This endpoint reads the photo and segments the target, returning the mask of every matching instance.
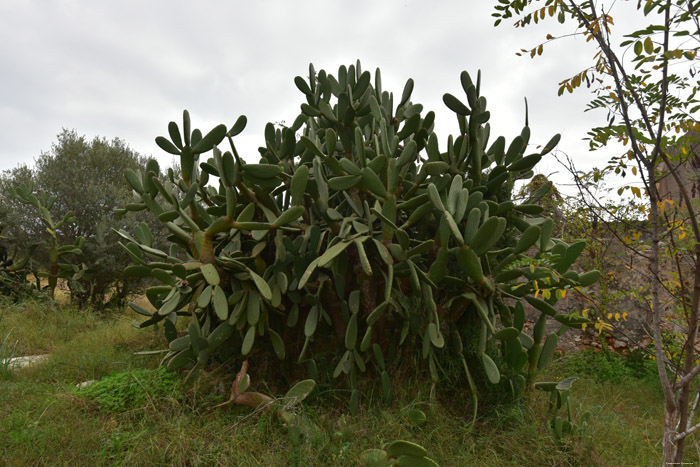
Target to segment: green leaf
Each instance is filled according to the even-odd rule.
[[[179,303],[181,296],[180,292],[175,291],[171,297],[163,303],[161,307],[158,311],[158,315],[163,316],[167,316],[172,312],[177,310],[177,306]]]
[[[558,338],[555,333],[550,333],[547,337],[541,351],[539,359],[537,365],[538,369],[542,369],[552,361],[555,349],[557,344]]]
[[[403,106],[404,104],[408,102],[413,91],[414,86],[414,82],[413,79],[409,78],[406,83],[403,91],[401,100],[398,105],[397,108]]]
[[[214,146],[218,144],[223,140],[226,135],[227,130],[225,125],[221,124],[212,129],[211,131],[192,147],[192,154],[200,154],[211,150]]]
[[[477,231],[470,243],[470,246],[478,257],[487,252],[501,237],[505,230],[507,223],[506,219],[501,217],[489,217],[481,226]]]
[[[244,356],[248,355],[252,349],[255,340],[256,330],[256,326],[250,326],[247,331],[242,342],[241,353]]]
[[[248,268],[247,270],[256,286],[259,291],[264,298],[269,301],[272,299],[272,292],[269,286],[265,280],[260,276],[252,270]]]
[[[155,139],[156,144],[162,149],[167,152],[174,155],[180,155],[181,151],[172,143],[164,137],[160,136]]]
[[[216,268],[213,264],[203,264],[200,269],[205,279],[210,285],[215,286],[219,285],[220,281],[220,277]]]
[[[214,310],[218,318],[223,321],[228,318],[228,312],[229,314],[227,298],[222,288],[217,285],[214,287],[212,300],[213,302]]]
[[[500,373],[495,363],[488,354],[484,353],[481,357],[483,366],[487,376],[489,380],[492,384],[498,384],[500,380]]]
[[[459,246],[463,246],[465,244],[464,239],[457,225],[449,211],[445,210],[443,214],[452,235]]]
[[[141,181],[135,172],[128,168],[125,171],[125,177],[127,181],[132,187],[135,191],[141,194],[144,192],[143,185],[142,187]]]
[[[198,308],[205,308],[211,301],[213,293],[213,289],[211,285],[209,285],[203,289],[199,296],[197,300],[197,304]]]
[[[241,133],[245,128],[247,124],[247,118],[245,115],[241,115],[236,121],[232,127],[227,134],[228,136],[233,137]]]
[[[318,265],[320,258],[316,258],[308,265],[299,282],[297,289],[301,290],[306,284],[315,270]]]
[[[345,335],[345,346],[347,350],[352,350],[355,348],[357,339],[358,323],[357,314],[352,314],[348,322]]]
[[[556,311],[551,305],[544,301],[538,298],[534,297],[530,295],[526,295],[525,298],[528,303],[535,308],[545,314],[552,317],[556,316]]]
[[[338,191],[342,191],[347,190],[353,187],[359,183],[362,179],[362,175],[346,175],[332,178],[328,179],[328,186],[332,189]]]
[[[142,315],[144,316],[151,317],[152,313],[137,304],[133,302],[130,302],[129,305],[130,308],[137,313]]]
[[[285,360],[285,347],[282,339],[278,333],[271,329],[268,329],[267,332],[269,336],[275,353],[277,357],[281,360]]]
[[[464,104],[457,98],[451,94],[447,93],[443,95],[443,101],[448,108],[459,115],[466,116],[472,114],[468,107]]]
[[[543,156],[551,151],[559,142],[561,138],[561,134],[556,134],[545,146],[539,154]]]
[[[308,395],[312,393],[316,386],[316,382],[312,379],[308,379],[296,383],[293,387],[289,389],[284,397],[286,404],[295,404],[300,402],[304,400]]]
[[[640,56],[643,50],[643,45],[641,41],[637,41],[634,46],[634,51],[635,55]]]
[[[427,451],[421,446],[415,443],[403,440],[398,440],[391,443],[386,449],[387,454],[391,457],[395,458],[404,455],[408,455],[418,457],[423,457],[427,456]]]
[[[501,340],[506,340],[517,339],[520,334],[519,330],[513,327],[508,327],[498,331],[494,334],[494,338]]]
[[[246,309],[246,316],[248,324],[251,326],[257,325],[259,321],[261,308],[260,305],[260,298],[259,294],[254,291],[250,291],[248,298],[248,301]]]
[[[429,198],[435,208],[440,211],[445,211],[445,208],[441,200],[440,195],[436,187],[433,183],[429,183],[427,191],[428,191]]]
[[[440,348],[444,347],[444,339],[439,330],[437,326],[433,321],[428,324],[428,332],[431,342],[435,347]]]
[[[318,324],[320,312],[318,307],[315,305],[310,309],[306,319],[304,329],[304,333],[306,337],[310,337],[314,335]]]
[[[318,258],[317,265],[320,267],[324,267],[337,256],[345,250],[352,242],[348,241],[340,241],[325,251],[323,255]]]
[[[288,224],[295,221],[305,212],[305,207],[296,205],[298,206],[293,206],[288,209],[279,216],[272,225],[272,227],[277,228]]]
[[[292,177],[290,190],[292,198],[292,205],[298,205],[302,204],[304,195],[308,181],[308,168],[305,164],[296,169]]]

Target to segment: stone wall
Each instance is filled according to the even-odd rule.
[[[558,302],[555,307],[559,313],[567,313],[589,309],[592,316],[604,315],[607,322],[613,325],[613,329],[605,332],[604,337],[608,346],[622,352],[647,347],[650,343],[652,317],[651,310],[646,300],[640,300],[630,292],[636,290],[643,296],[648,295],[651,281],[648,261],[637,253],[648,254],[648,248],[637,251],[629,248],[614,237],[608,237],[603,259],[594,261],[585,251],[575,269],[582,272],[596,268],[601,270],[601,282],[588,288],[586,294],[569,291],[566,297]],[[588,347],[601,347],[599,332],[592,325],[585,330],[571,329],[560,338],[560,348],[564,350]],[[670,280],[673,268],[670,259],[666,258],[660,266],[662,280]],[[540,312],[526,305],[527,326],[532,327],[540,314]],[[551,319],[546,332],[555,332],[560,326],[558,322]],[[683,331],[669,320],[664,323],[665,329]],[[662,300],[668,306],[672,302],[669,293],[663,293]],[[620,317],[619,322],[615,317],[617,313]],[[611,319],[606,318],[608,314],[612,315]],[[595,268],[590,263],[597,263]]]

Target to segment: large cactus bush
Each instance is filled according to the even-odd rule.
[[[369,371],[378,376],[387,399],[391,396],[391,367],[397,357],[421,356],[434,382],[440,381],[440,353],[450,353],[461,362],[474,395],[473,365],[480,365],[494,385],[503,379],[516,391],[525,386],[527,377],[552,358],[558,334],[544,335],[548,317],[572,327],[583,322],[575,315],[558,313],[552,305],[569,289],[592,284],[598,273],[578,274],[569,270],[584,244],[569,245],[552,238],[552,221],[537,216],[542,209],[533,203],[550,188],[549,184],[519,205],[510,198],[515,180],[531,178],[535,164],[558,143],[558,136],[528,155],[530,131],[527,126],[507,145],[505,137],[490,138],[489,115],[479,82],[463,71],[461,81],[467,101],[445,93],[444,102],[457,116],[460,133],[440,142],[434,130],[434,113],[411,101],[414,82],[409,79],[399,99],[382,89],[379,69],[373,77],[358,64],[340,68],[336,77],[310,66],[308,79],[294,78],[305,101],[292,127],[268,124],[258,163],[245,163],[233,141],[247,123],[242,115],[230,129],[220,124],[205,135],[192,127],[187,110],[181,126],[170,122],[168,136],[155,139],[164,151],[180,157],[181,175],[160,183],[157,164],[151,161],[145,173],[129,171],[125,175],[136,197],[126,210],[148,209],[160,218],[170,233],[170,251],[154,249],[145,223],[132,234],[122,231],[123,246],[136,264],[128,269],[135,276],[151,276],[161,282],[145,293],[156,310],[153,314],[132,303],[131,308],[147,317],[141,328],[163,321],[170,344],[164,361],[170,369],[186,368],[194,376],[222,345],[242,356],[268,351],[290,364],[308,362],[314,374],[318,369],[313,360],[320,354],[334,353],[332,377],[347,376],[354,404],[358,403],[357,376]],[[523,299],[542,312],[532,334],[526,333]],[[188,319],[187,333],[178,336],[174,326],[179,319]]]

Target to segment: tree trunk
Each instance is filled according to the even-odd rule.
[[[659,263],[660,257],[659,248],[660,236],[658,194],[656,190],[656,177],[654,164],[650,163],[646,168],[649,182],[651,245],[651,256],[650,260],[652,308],[653,326],[653,336],[655,344],[655,354],[658,372],[665,399],[665,406],[662,465],[668,465],[673,463],[676,456],[676,447],[674,443],[674,438],[676,431],[678,408],[671,383],[668,378],[665,361],[661,324],[665,317],[660,298],[661,288],[659,273]]]

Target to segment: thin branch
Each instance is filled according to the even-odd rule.
[[[694,398],[693,406],[691,410],[690,414],[686,428],[686,430],[690,427],[690,423],[691,423],[695,415],[698,405],[700,402],[700,390],[696,395],[695,400]]]
[[[673,441],[676,442],[682,439],[684,439],[688,436],[697,431],[700,429],[700,423],[695,425],[687,430],[681,433],[676,433],[673,437]]]

